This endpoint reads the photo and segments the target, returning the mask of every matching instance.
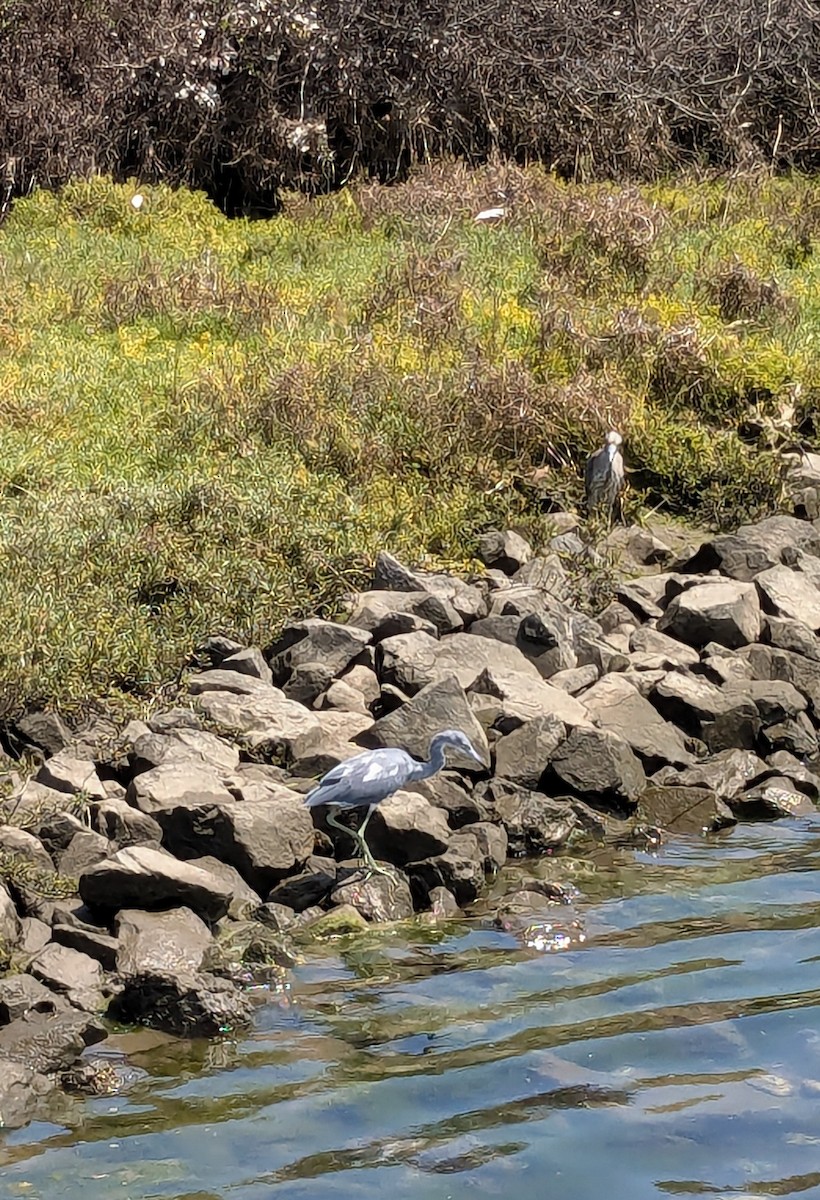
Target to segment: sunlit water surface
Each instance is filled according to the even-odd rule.
[[[639,1200],[657,1196],[820,1197],[820,820],[740,827],[727,836],[672,841],[652,855],[631,850],[601,852],[576,878],[581,895],[575,911],[587,938],[557,952],[537,950],[520,931],[501,931],[478,916],[462,924],[330,945],[294,969],[288,990],[267,994],[252,1031],[239,1042],[192,1046],[147,1035],[131,1059],[151,1074],[127,1095],[70,1102],[62,1125],[40,1124],[0,1138],[0,1197],[42,1200],[216,1200],[437,1200],[509,1196],[519,1200]],[[495,885],[503,892],[514,871]]]

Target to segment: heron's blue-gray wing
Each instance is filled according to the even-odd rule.
[[[313,807],[324,804],[348,807],[367,806],[378,803],[390,795],[413,777],[418,764],[405,751],[393,748],[385,748],[362,753],[339,764],[326,774],[315,788],[306,797],[307,807]]]

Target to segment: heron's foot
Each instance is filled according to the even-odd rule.
[[[395,878],[395,869],[386,866],[377,862],[366,847],[361,847],[362,867],[363,873],[362,882],[366,881],[374,875],[379,875],[391,878]]]

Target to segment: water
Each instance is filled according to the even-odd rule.
[[[738,828],[728,835],[671,841],[653,855],[632,850],[603,851],[576,875],[586,939],[554,953],[535,950],[520,931],[499,931],[478,918],[458,925],[329,946],[293,971],[290,989],[268,994],[252,1031],[240,1042],[191,1046],[144,1034],[131,1059],[151,1075],[126,1096],[71,1101],[61,1124],[41,1124],[0,1138],[0,1200],[159,1200],[440,1200],[511,1196],[518,1200],[647,1200],[651,1197],[820,1197],[820,819]]]

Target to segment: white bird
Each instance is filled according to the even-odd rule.
[[[585,485],[588,511],[605,508],[611,522],[613,509],[623,487],[625,479],[624,463],[620,448],[623,443],[621,435],[615,431],[609,431],[606,436],[604,445],[592,454],[587,461],[585,469]]]
[[[504,207],[495,207],[483,210],[474,217],[474,221],[479,222],[485,222],[489,223],[499,221],[505,218],[508,210]]]
[[[130,202],[131,207],[136,211],[140,211],[144,203],[144,197],[140,194],[136,194],[131,197]]]
[[[485,768],[486,764],[463,731],[450,729],[437,734],[431,739],[428,762],[420,762],[405,751],[397,748],[381,748],[364,752],[344,761],[326,773],[316,786],[306,797],[305,804],[310,808],[326,805],[332,810],[366,807],[368,811],[359,829],[355,831],[335,820],[331,810],[327,815],[328,824],[354,839],[358,846],[369,873],[390,874],[376,863],[363,836],[371,815],[379,803],[407,784],[431,777],[444,767],[447,749],[453,749]]]

